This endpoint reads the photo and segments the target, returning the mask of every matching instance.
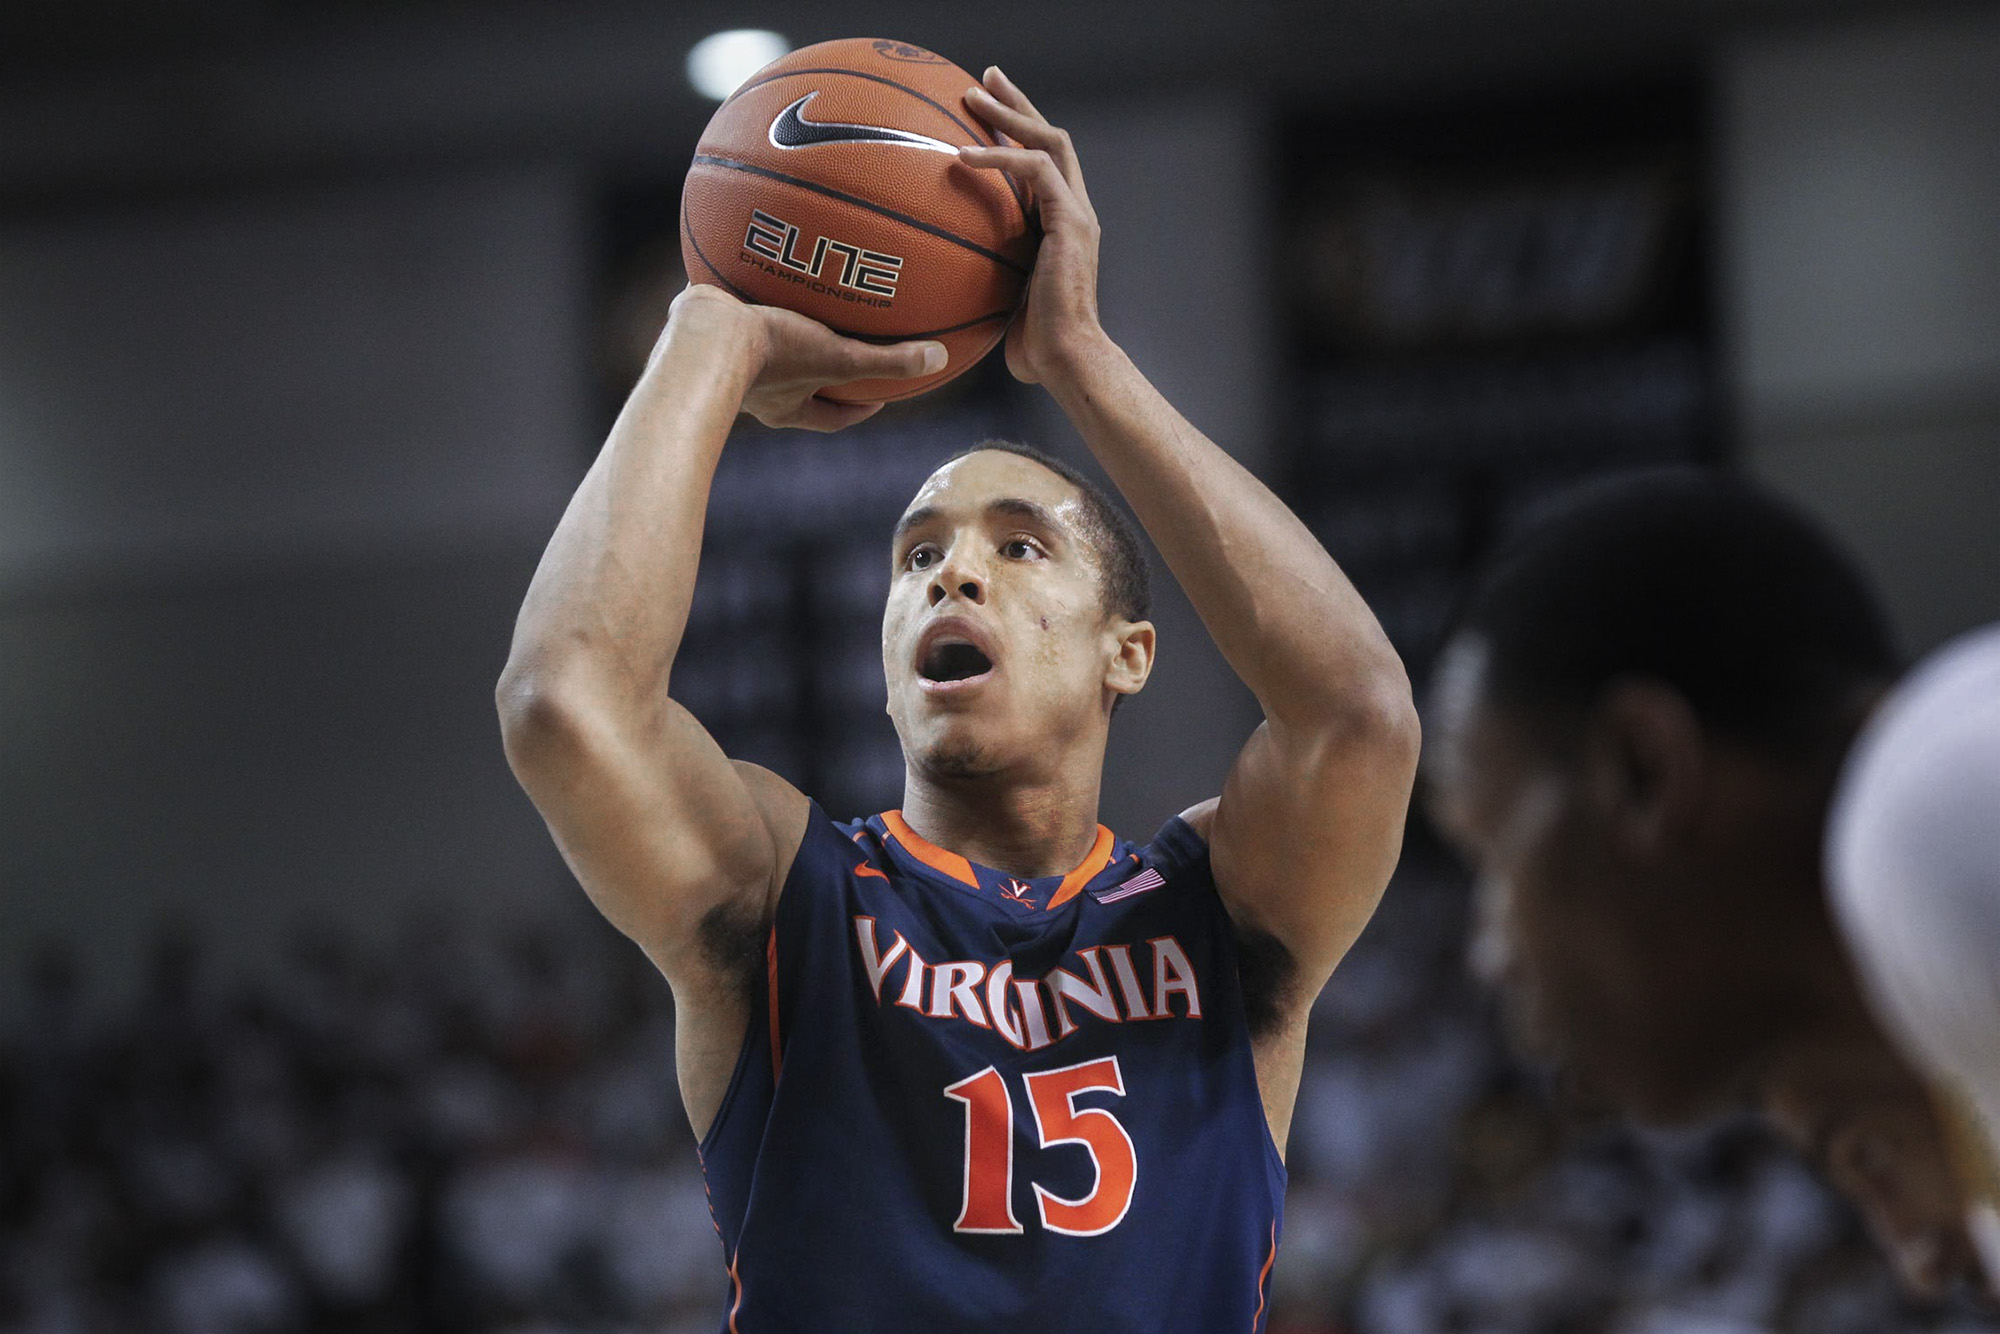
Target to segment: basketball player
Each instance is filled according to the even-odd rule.
[[[1032,186],[1044,232],[1028,298],[1005,349],[1012,373],[1051,392],[1133,508],[1265,715],[1213,798],[1172,819],[1143,846],[1096,823],[1112,706],[1145,685],[1156,651],[1139,548],[1110,505],[1069,470],[1012,447],[977,448],[934,472],[896,525],[881,640],[889,706],[907,761],[901,809],[837,822],[778,775],[726,757],[671,695],[671,668],[689,609],[708,482],[739,409],[769,424],[833,430],[871,412],[814,398],[820,386],[938,369],[937,345],[863,346],[785,311],[745,306],[711,286],[680,295],[649,366],[555,534],[525,601],[499,697],[509,758],[595,903],[653,958],[675,991],[679,1087],[699,1142],[730,1281],[728,1327],[737,1331],[1118,1330],[1196,1334],[1262,1329],[1285,1183],[1282,1163],[1312,999],[1370,916],[1398,855],[1418,732],[1404,669],[1366,606],[1296,517],[1163,400],[1098,325],[1097,228],[1073,147],[996,69],[967,101],[1018,146],[963,151],[962,170],[1006,170]]]
[[[1898,670],[1884,619],[1851,562],[1805,518],[1746,484],[1692,471],[1661,471],[1586,487],[1496,555],[1468,600],[1439,660],[1426,787],[1436,821],[1478,871],[1476,965],[1504,988],[1527,1043],[1555,1059],[1574,1085],[1647,1121],[1682,1121],[1743,1102],[1755,1103],[1857,1204],[1912,1289],[1930,1293],[1974,1271],[1957,1186],[1926,1089],[1872,1016],[1830,913],[1822,853],[1826,815],[1845,754]]]
[[[1982,1255],[1990,1287],[2000,1294],[2000,625],[1964,637],[1924,662],[1878,711],[1847,764],[1829,827],[1828,849],[1835,908],[1879,1014],[1932,1086],[1953,1146],[1967,1198],[1968,1231]]]

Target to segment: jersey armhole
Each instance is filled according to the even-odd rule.
[[[1247,998],[1247,989],[1243,978],[1240,929],[1223,898],[1209,862],[1210,850],[1204,827],[1216,806],[1213,799],[1165,821],[1146,850],[1146,860],[1168,874],[1201,868],[1207,882],[1211,909],[1217,927],[1228,934],[1230,959],[1237,972],[1238,995]],[[1267,1174],[1278,1200],[1282,1201],[1290,1173],[1263,1104],[1254,1053],[1256,1040],[1250,1030],[1247,1014],[1241,1014],[1243,1039],[1251,1083],[1256,1092],[1260,1136]]]
[[[723,1097],[709,1128],[697,1145],[697,1153],[706,1158],[717,1143],[741,1102],[746,1099],[745,1087],[756,1082],[764,1062],[769,1062],[769,1081],[765,1101],[767,1106],[781,1072],[782,1040],[779,999],[782,959],[780,922],[785,913],[801,911],[800,896],[804,891],[795,884],[812,861],[807,846],[823,826],[838,838],[838,829],[815,801],[808,800],[804,825],[772,911],[771,923],[765,938],[764,962],[751,987],[751,1004],[743,1041]]]
[[[696,1145],[697,1156],[705,1162],[712,1154],[730,1119],[749,1071],[756,1067],[753,1063],[763,1059],[762,1051],[768,1044],[768,1019],[764,1012],[767,1003],[753,1000],[751,1014],[746,1025],[745,1037],[723,1097],[706,1132]]]

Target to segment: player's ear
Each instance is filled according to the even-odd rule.
[[[1610,685],[1592,711],[1584,740],[1584,778],[1591,801],[1606,818],[1613,838],[1629,852],[1649,859],[1665,851],[1696,820],[1707,761],[1705,736],[1691,707],[1678,692],[1658,682],[1630,680]]]
[[[1105,685],[1119,695],[1134,695],[1143,688],[1150,674],[1155,653],[1155,629],[1150,621],[1133,622],[1114,617],[1108,629],[1115,638],[1114,653],[1106,668]]]

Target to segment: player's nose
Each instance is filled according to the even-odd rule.
[[[952,555],[940,563],[928,589],[928,603],[934,607],[954,595],[977,605],[983,605],[986,599],[986,587],[983,574],[968,562]]]

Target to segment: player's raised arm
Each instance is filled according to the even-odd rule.
[[[1279,1007],[1299,1015],[1369,919],[1397,859],[1416,764],[1418,723],[1405,670],[1371,612],[1312,534],[1271,492],[1177,413],[1102,331],[1096,305],[1098,227],[1069,136],[1050,125],[998,70],[967,101],[1021,147],[961,150],[971,166],[1009,170],[1032,185],[1045,231],[1026,309],[1008,336],[1009,369],[1051,391],[1140,519],[1232,667],[1255,694],[1266,717],[1231,769],[1217,805],[1192,814],[1208,835],[1217,885],[1240,927],[1274,936],[1291,958]]]
[[[671,669],[687,622],[712,474],[739,408],[770,424],[833,430],[876,411],[817,399],[815,390],[861,377],[904,377],[941,366],[944,350],[932,343],[876,347],[840,338],[816,323],[785,311],[744,305],[714,287],[693,287],[679,297],[651,360],[554,534],[527,593],[497,696],[508,760],[546,820],[565,858],[601,911],[654,958],[677,994],[677,1061],[690,1116],[699,1134],[717,1107],[747,1018],[743,970],[761,956],[761,934],[805,824],[806,800],[774,774],[730,761],[670,692]]]

